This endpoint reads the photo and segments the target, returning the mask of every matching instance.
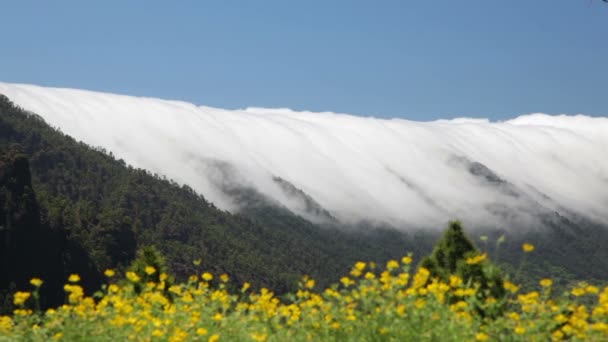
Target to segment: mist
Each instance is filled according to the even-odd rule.
[[[188,185],[219,207],[234,212],[239,210],[241,203],[235,194],[241,189],[252,189],[271,201],[284,206],[299,215],[316,222],[335,220],[348,225],[363,221],[405,228],[442,229],[448,220],[461,219],[471,226],[506,229],[523,224],[528,226],[536,224],[538,213],[569,213],[602,223],[608,223],[608,118],[563,115],[529,114],[501,122],[464,118],[426,122],[356,116],[329,112],[298,112],[287,109],[248,108],[241,110],[227,110],[196,105],[184,102],[118,95],[79,90],[0,83],[0,92],[20,107],[39,115],[52,126],[90,145],[103,147],[128,163]]]

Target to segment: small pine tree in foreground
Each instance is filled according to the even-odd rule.
[[[493,304],[485,307],[479,307],[479,313],[485,316],[494,317],[503,311],[502,301],[506,293],[502,276],[498,267],[487,260],[487,255],[479,251],[468,237],[463,232],[462,224],[458,221],[452,221],[442,238],[435,246],[431,255],[424,258],[419,265],[429,270],[430,274],[429,281],[437,278],[441,281],[449,283],[451,276],[459,276],[465,283],[479,288],[478,294],[480,301]]]

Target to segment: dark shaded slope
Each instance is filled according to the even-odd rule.
[[[41,215],[35,193],[32,186],[28,160],[16,144],[5,149],[0,149],[0,288],[5,294],[2,298],[3,302],[0,306],[0,311],[10,312],[11,306],[10,297],[7,290],[28,290],[32,288],[28,281],[33,277],[44,278],[40,303],[43,308],[61,304],[64,298],[63,285],[70,273],[80,273],[89,275],[82,284],[89,292],[100,285],[101,278],[93,266],[87,253],[69,238],[68,232],[59,227],[53,227]]]

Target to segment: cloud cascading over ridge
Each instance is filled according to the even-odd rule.
[[[195,105],[184,102],[125,96],[87,91],[0,83],[0,91],[16,104],[43,117],[49,124],[90,145],[103,147],[131,164],[187,184],[223,209],[238,210],[238,204],[227,189],[240,187],[254,189],[297,213],[314,220],[324,220],[319,210],[311,210],[311,202],[342,222],[373,221],[403,227],[442,227],[448,220],[458,218],[476,226],[507,227],[515,222],[531,219],[538,208],[547,211],[568,211],[602,223],[608,223],[608,118],[537,114],[525,115],[502,123],[479,119],[462,119],[416,122],[399,119],[388,120],[331,113],[294,112],[288,109],[249,108],[242,110],[226,110]]]

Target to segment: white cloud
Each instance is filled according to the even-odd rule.
[[[387,120],[332,113],[297,112],[287,109],[248,108],[243,110],[227,110],[197,106],[185,102],[133,97],[85,91],[0,83],[0,91],[21,107],[41,115],[48,123],[91,145],[103,147],[137,167],[145,168],[191,186],[221,208],[235,211],[237,207],[217,185],[227,180],[251,187],[297,212],[304,211],[303,202],[284,192],[272,177],[278,176],[302,190],[341,221],[373,220],[402,226],[433,227],[442,228],[447,220],[459,218],[472,225],[508,227],[515,220],[525,220],[535,201],[547,209],[567,208],[598,221],[608,222],[608,120],[581,115],[573,116],[526,115],[504,122],[465,118],[427,122],[416,122],[398,119]],[[515,187],[499,186],[469,172],[470,162],[481,163]],[[225,164],[230,166],[230,179],[226,180]],[[506,211],[517,217],[505,217],[500,213]],[[514,189],[521,196],[516,198],[508,189]]]

